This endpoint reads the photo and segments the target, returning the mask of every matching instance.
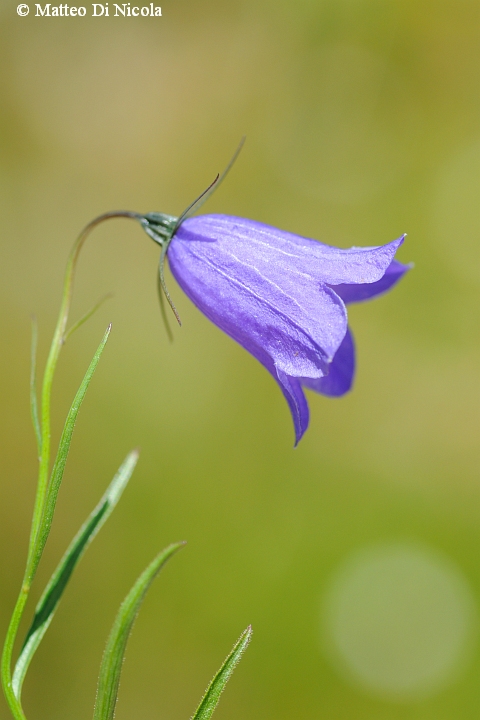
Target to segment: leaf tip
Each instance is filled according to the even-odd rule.
[[[245,629],[240,638],[240,641],[245,638],[245,647],[248,645],[252,637],[253,633],[252,625],[250,623],[246,629]]]

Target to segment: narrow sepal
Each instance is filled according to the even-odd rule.
[[[128,639],[134,622],[144,598],[151,584],[167,560],[186,543],[180,542],[169,546],[158,555],[140,576],[121,605],[107,642],[100,669],[94,715],[94,720],[112,720],[114,715],[123,660]]]
[[[222,666],[210,683],[201,702],[191,720],[209,720],[211,717],[219,701],[221,695],[226,685],[249,643],[252,635],[252,630],[250,625],[242,634],[230,653],[225,660]]]
[[[185,209],[177,221],[175,230],[179,227],[184,220],[189,218],[200,209],[222,182],[235,162],[242,149],[246,139],[246,136],[242,136],[239,144],[234,154],[226,167],[222,173],[217,175],[215,179],[208,188]]]
[[[19,657],[16,664],[13,676],[13,689],[16,697],[20,699],[22,685],[29,665],[52,620],[62,595],[77,564],[92,541],[112,512],[120,498],[134,470],[138,460],[138,451],[134,450],[127,457],[119,469],[100,501],[75,536],[56,569],[46,587],[36,608],[32,623],[28,631]]]

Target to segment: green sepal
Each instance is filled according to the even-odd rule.
[[[192,719],[193,720],[209,720],[215,710],[225,686],[241,658],[250,641],[252,634],[251,626],[249,626],[242,634],[230,653],[227,657],[222,666],[212,680],[205,693]]]
[[[20,699],[23,682],[30,663],[52,620],[62,595],[77,564],[92,541],[112,512],[120,498],[133,472],[138,460],[139,452],[135,450],[130,453],[122,464],[100,501],[80,529],[68,548],[46,587],[36,608],[33,620],[24,642],[21,652],[15,667],[12,683],[15,696]]]
[[[178,218],[164,213],[156,212],[152,212],[141,216],[140,222],[147,235],[162,247],[165,242],[169,243],[178,225]]]
[[[176,226],[174,232],[176,231],[183,221],[191,217],[194,213],[198,211],[201,207],[218,188],[232,167],[244,145],[247,136],[243,136],[234,154],[226,167],[222,173],[217,175],[215,179],[205,191],[204,191],[185,209],[177,220]]]
[[[134,622],[144,598],[151,584],[167,560],[186,543],[180,542],[169,546],[161,552],[157,556],[140,576],[121,605],[109,636],[100,669],[93,720],[112,720],[114,715],[123,660],[128,639]]]

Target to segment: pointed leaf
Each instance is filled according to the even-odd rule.
[[[250,641],[252,634],[251,626],[249,626],[242,634],[230,653],[208,687],[204,696],[192,719],[193,720],[209,720],[211,717],[219,701],[220,696]]]
[[[121,466],[98,504],[82,526],[65,553],[57,568],[53,574],[37,606],[31,626],[27,634],[19,657],[16,664],[13,679],[13,689],[16,697],[20,698],[22,685],[31,660],[46,632],[57,608],[60,599],[77,564],[91,542],[109,517],[121,496],[132,474],[138,460],[138,450],[130,453]]]
[[[154,579],[168,559],[186,543],[181,542],[169,546],[158,555],[140,576],[121,605],[108,639],[101,665],[94,714],[94,720],[113,720],[122,666],[127,642],[134,622],[146,593]]]
[[[76,420],[82,403],[111,331],[111,325],[109,325],[80,385],[66,419],[52,471],[45,503],[45,508],[38,532],[38,539],[36,543],[34,567],[38,565],[41,556],[51,528],[58,494],[63,477],[64,470],[70,447]]]
[[[108,293],[99,300],[96,304],[65,332],[64,339],[65,343],[71,335],[89,319],[93,316],[98,309],[103,305],[105,301],[113,297],[112,293]]]

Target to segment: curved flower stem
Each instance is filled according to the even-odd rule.
[[[139,220],[142,216],[137,213],[128,211],[114,211],[102,215],[90,222],[82,231],[75,242],[68,260],[65,274],[61,306],[46,365],[43,380],[41,398],[40,439],[40,452],[38,478],[26,567],[21,589],[11,618],[4,645],[1,666],[2,683],[7,701],[15,720],[26,720],[22,707],[13,690],[11,665],[14,645],[21,619],[48,534],[42,533],[49,482],[51,433],[50,412],[52,382],[61,348],[65,341],[65,334],[71,302],[76,265],[82,246],[92,230],[106,220],[120,217]]]
[[[79,235],[73,247],[68,260],[65,276],[62,300],[60,311],[44,373],[41,400],[41,450],[37,491],[31,531],[30,541],[26,573],[26,579],[33,580],[41,554],[37,553],[38,548],[39,532],[42,521],[49,474],[51,430],[50,426],[50,403],[52,382],[61,348],[64,343],[66,329],[72,296],[75,270],[79,254],[85,241],[92,230],[106,220],[119,217],[125,217],[138,220],[140,216],[136,213],[125,211],[117,211],[104,214],[90,222]]]

